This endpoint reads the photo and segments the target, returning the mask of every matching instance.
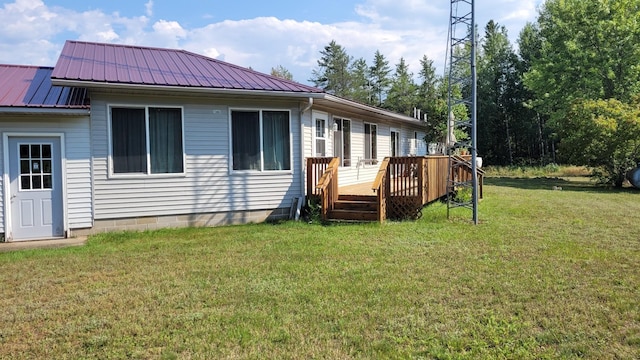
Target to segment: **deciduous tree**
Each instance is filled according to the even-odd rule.
[[[628,170],[637,166],[640,161],[640,108],[638,100],[631,104],[626,104],[614,99],[604,100],[577,100],[570,107],[565,120],[561,122],[558,129],[563,140],[560,144],[560,151],[569,162],[586,165],[592,168],[601,181],[618,187],[622,186]]]

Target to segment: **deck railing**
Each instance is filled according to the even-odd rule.
[[[421,215],[420,211],[423,205],[430,203],[447,195],[450,190],[447,173],[452,170],[451,177],[457,181],[470,181],[472,177],[470,166],[461,166],[449,170],[449,156],[432,156],[386,157],[381,163],[372,187],[377,197],[377,218],[381,223],[388,218],[399,219],[417,218]],[[326,220],[338,199],[338,178],[339,158],[323,158],[307,158],[307,197],[319,199],[321,203],[321,217]],[[478,169],[479,195],[482,199],[483,174],[482,170]],[[468,163],[470,157],[462,156],[460,160]]]
[[[323,220],[327,220],[329,214],[334,208],[335,203],[338,199],[339,194],[338,191],[338,176],[339,158],[332,158],[318,182],[316,186],[316,191],[320,198],[321,204],[321,216]]]
[[[312,157],[306,159],[306,178],[307,176],[306,185],[307,188],[306,195],[309,198],[319,198],[320,194],[317,189],[318,184],[320,179],[326,170],[333,157]]]
[[[377,217],[379,222],[383,222],[386,218],[386,201],[389,195],[390,182],[389,171],[388,169],[389,165],[389,159],[387,156],[382,162],[379,169],[375,179],[372,185],[372,189],[376,192],[377,200]]]

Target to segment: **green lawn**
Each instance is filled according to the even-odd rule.
[[[0,253],[1,282],[0,291],[0,358],[76,359],[81,358],[142,358],[179,359],[214,358],[343,359],[347,358],[528,359],[586,358],[591,359],[640,359],[640,191],[599,189],[582,180],[490,178],[485,180],[485,198],[480,204],[480,225],[472,226],[470,210],[456,209],[448,221],[444,204],[436,203],[425,208],[420,221],[399,223],[331,225],[289,223],[101,235],[91,238],[85,247]]]

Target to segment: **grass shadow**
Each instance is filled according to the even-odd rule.
[[[549,177],[535,177],[531,178],[519,177],[489,177],[484,179],[484,184],[489,185],[505,187],[509,187],[526,190],[553,190],[572,191],[602,193],[637,193],[639,189],[629,188],[625,188],[619,189],[597,184],[593,182],[587,177],[573,177],[569,178]]]

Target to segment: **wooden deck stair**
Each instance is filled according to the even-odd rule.
[[[343,194],[338,196],[338,198],[334,205],[334,210],[329,211],[328,218],[333,221],[378,221],[377,208],[377,197],[372,195],[345,195]]]
[[[450,188],[448,181],[449,173],[456,182],[470,181],[472,177],[471,172],[470,160],[464,157],[455,158],[462,164],[454,169],[449,167],[449,156],[435,156],[423,157],[387,157],[382,161],[375,179],[368,191],[372,191],[376,195],[353,195],[341,194],[338,185],[338,170],[340,166],[339,158],[307,158],[307,196],[321,203],[321,216],[323,220],[344,221],[377,221],[382,222],[386,219],[416,219],[420,217],[422,207],[447,195]],[[482,198],[482,184],[483,172],[478,170],[479,198]]]

